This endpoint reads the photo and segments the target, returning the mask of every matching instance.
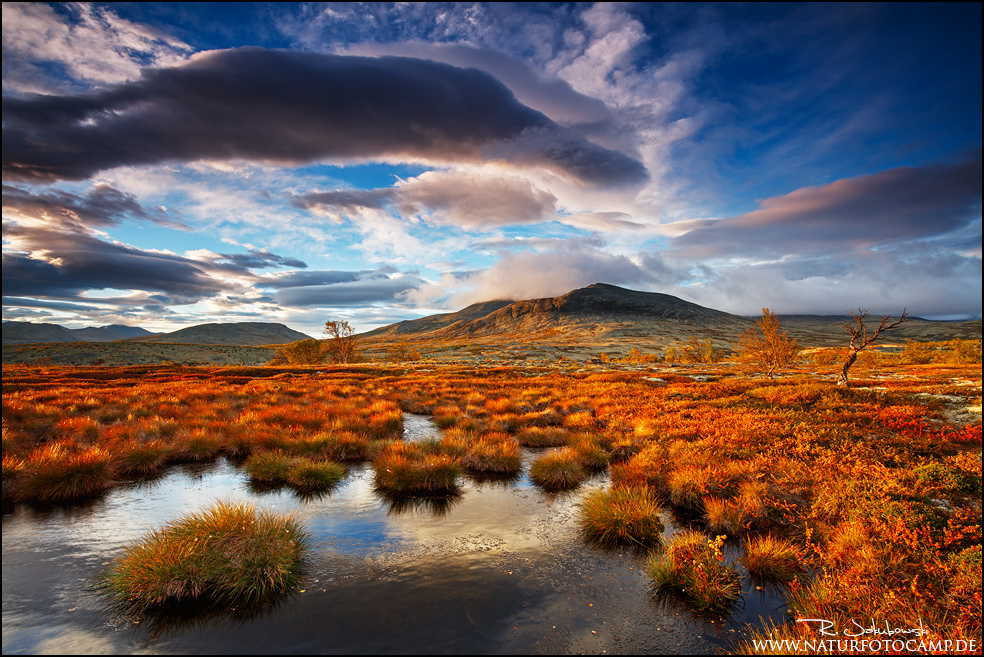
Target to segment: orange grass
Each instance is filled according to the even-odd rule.
[[[585,536],[594,541],[608,545],[619,545],[626,544],[646,547],[655,545],[659,543],[664,526],[659,516],[660,503],[652,490],[642,487],[615,486],[608,490],[597,490],[586,495],[578,505],[580,526]]]
[[[563,448],[542,455],[531,463],[529,475],[532,481],[546,490],[555,491],[577,488],[587,477],[587,473],[581,465],[581,458],[579,454],[570,448]]]
[[[981,468],[980,367],[944,362],[911,365],[878,356],[849,390],[834,384],[838,364],[810,365],[771,381],[743,364],[701,367],[705,381],[669,371],[652,372],[438,366],[429,371],[390,370],[385,366],[351,366],[321,375],[302,368],[138,367],[3,367],[4,499],[60,499],[99,493],[113,484],[113,469],[125,470],[122,453],[138,445],[163,444],[178,454],[193,436],[206,436],[220,441],[200,453],[245,456],[279,449],[292,458],[373,460],[377,476],[387,459],[417,464],[441,457],[448,472],[482,434],[501,426],[525,446],[564,447],[560,457],[545,453],[531,468],[532,480],[551,486],[543,458],[566,462],[553,474],[556,480],[585,469],[570,445],[592,435],[591,445],[609,453],[612,486],[647,487],[724,531],[737,524],[728,518],[737,509],[747,544],[765,533],[799,546],[811,579],[791,584],[788,602],[792,610],[808,617],[839,619],[880,617],[902,628],[921,619],[939,638],[980,638],[981,630],[980,586],[968,566],[981,547]],[[438,422],[453,428],[435,446],[385,450],[380,440],[395,431],[398,410],[434,413]],[[910,360],[943,354],[936,346],[911,350]]]

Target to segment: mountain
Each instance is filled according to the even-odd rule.
[[[66,342],[106,342],[119,340],[132,337],[157,335],[138,327],[131,327],[123,325],[113,325],[102,327],[88,327],[80,329],[69,329],[56,324],[23,322],[3,322],[2,329],[3,345],[10,345],[33,343]]]
[[[144,337],[128,338],[126,342],[142,342],[184,344],[202,344],[232,346],[257,346],[286,343],[311,338],[280,323],[248,322],[227,324],[213,323],[194,326],[168,333]]]
[[[387,326],[359,336],[386,338],[405,337],[456,340],[497,337],[523,341],[558,338],[603,341],[622,338],[645,338],[660,337],[674,339],[698,334],[731,339],[753,324],[749,319],[700,306],[666,294],[635,291],[600,283],[571,291],[563,296],[517,301],[493,301],[470,306],[457,313],[437,315]]]

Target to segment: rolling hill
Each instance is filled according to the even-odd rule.
[[[311,337],[279,323],[251,322],[240,322],[238,323],[213,323],[198,325],[168,333],[126,339],[127,342],[216,345],[234,346],[257,346],[287,343]]]

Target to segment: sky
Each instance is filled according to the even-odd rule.
[[[982,4],[338,3],[3,3],[3,320],[59,323],[72,328],[124,324],[161,332],[209,322],[279,322],[317,337],[328,320],[346,320],[359,331],[490,300],[553,297],[596,282],[668,294],[718,310],[754,317],[766,306],[781,314],[845,314],[851,310],[942,319],[981,317]]]

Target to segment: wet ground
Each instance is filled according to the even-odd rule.
[[[238,654],[313,653],[609,653],[710,654],[726,649],[748,623],[759,624],[759,616],[782,619],[777,597],[749,586],[731,614],[696,616],[677,600],[653,594],[643,570],[646,556],[629,551],[605,550],[584,543],[577,530],[576,503],[586,491],[607,485],[606,476],[597,476],[573,493],[551,494],[537,489],[524,475],[511,482],[464,480],[462,495],[446,503],[398,504],[374,493],[370,466],[355,466],[331,496],[303,500],[287,489],[259,492],[234,465],[220,460],[210,465],[175,468],[157,480],[117,490],[88,505],[44,510],[21,505],[3,516],[3,654],[154,653]],[[92,579],[124,546],[171,519],[220,500],[254,500],[261,508],[296,512],[314,536],[306,582],[280,605],[247,617],[195,617],[136,623],[114,617],[91,588]],[[405,415],[406,439],[419,439],[435,432],[427,417]],[[667,535],[676,530],[667,516]]]

